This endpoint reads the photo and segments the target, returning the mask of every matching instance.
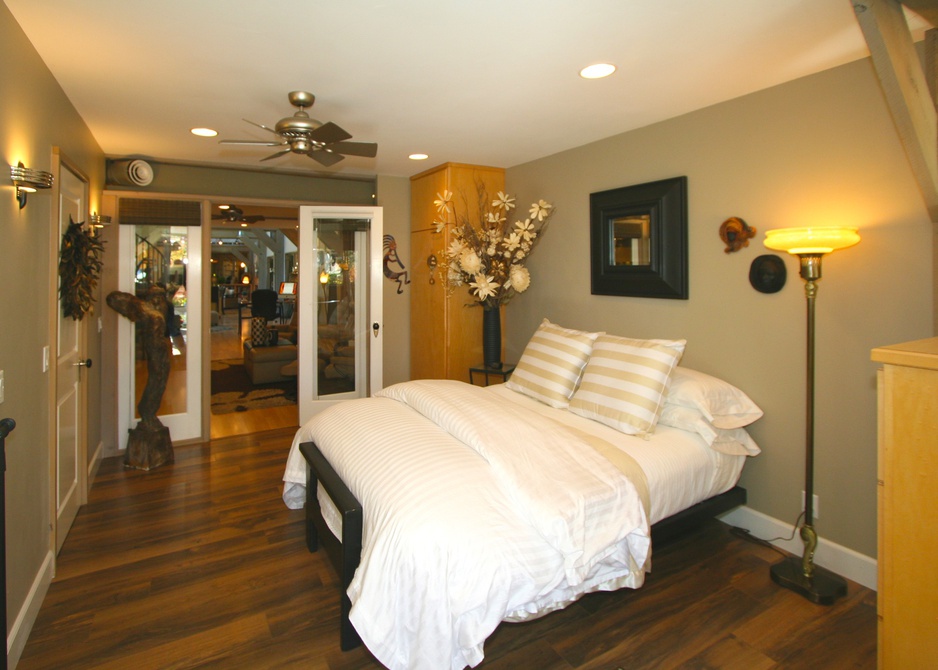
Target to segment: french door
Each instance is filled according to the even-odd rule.
[[[162,205],[140,200],[143,204],[126,214],[131,208],[123,201],[119,206],[120,214],[129,221],[140,220],[130,225],[124,220],[119,227],[119,290],[142,298],[151,287],[164,288],[169,305],[166,317],[166,326],[172,349],[169,377],[157,415],[162,424],[168,427],[173,441],[201,438],[202,381],[201,376],[201,335],[202,251],[201,228],[190,225],[175,225],[171,214],[159,217],[152,213],[154,207],[161,207],[172,214],[175,204],[186,205],[185,210],[194,209],[198,218],[198,203],[167,201]],[[118,434],[121,438],[120,448],[125,450],[128,431],[135,427],[140,418],[137,406],[146,383],[147,368],[144,350],[137,334],[138,325],[121,316],[118,322]]]
[[[299,311],[298,398],[300,425],[326,407],[348,399],[365,397],[382,388],[383,333],[382,328],[382,245],[383,221],[381,207],[327,206],[301,206],[300,211],[300,267],[297,303]]]

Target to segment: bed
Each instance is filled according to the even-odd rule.
[[[592,591],[640,587],[651,568],[652,527],[663,533],[701,509],[712,515],[745,502],[745,492],[735,486],[746,458],[759,452],[741,425],[725,429],[726,417],[701,407],[688,388],[701,389],[700,378],[673,382],[678,356],[669,363],[651,428],[640,420],[625,428],[615,419],[590,417],[595,402],[573,403],[576,393],[586,398],[603,366],[602,334],[592,334],[562,400],[545,402],[543,377],[530,386],[530,349],[538,334],[552,336],[546,321],[526,350],[510,383],[482,388],[455,381],[423,380],[394,385],[369,398],[342,403],[316,416],[296,433],[285,469],[283,499],[290,508],[306,507],[308,545],[315,552],[320,542],[335,549],[343,588],[342,648],[350,648],[360,639],[387,668],[461,668],[482,662],[484,641],[502,621],[524,621],[560,609]],[[729,385],[704,375],[709,399]],[[730,423],[750,422],[762,412],[752,404],[745,417],[731,416]]]

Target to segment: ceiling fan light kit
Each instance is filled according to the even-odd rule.
[[[348,155],[374,158],[377,152],[377,143],[348,142],[352,135],[331,121],[325,123],[310,117],[306,110],[315,103],[315,96],[311,93],[303,91],[293,91],[287,95],[290,103],[299,109],[292,116],[284,118],[277,122],[273,128],[245,119],[246,122],[276,135],[279,140],[221,140],[220,144],[225,144],[282,147],[279,151],[259,160],[264,161],[275,159],[289,153],[304,154],[327,167],[336,164]]]

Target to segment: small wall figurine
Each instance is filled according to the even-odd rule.
[[[737,217],[731,217],[722,223],[719,230],[719,234],[722,241],[726,244],[725,253],[732,253],[748,246],[748,240],[756,235],[756,228],[748,226],[743,220]]]
[[[398,282],[397,294],[402,294],[404,285],[410,283],[405,267],[398,257],[396,239],[391,235],[385,235],[383,239],[384,244],[383,269],[384,274],[389,280]]]

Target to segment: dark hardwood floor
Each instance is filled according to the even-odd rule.
[[[342,653],[338,647],[338,592],[335,574],[322,553],[309,555],[304,544],[302,511],[288,511],[280,500],[280,481],[293,430],[279,430],[176,449],[176,463],[148,473],[124,469],[119,459],[106,460],[60,554],[57,573],[18,666],[22,670],[60,668],[216,668],[220,669],[291,668],[345,670],[381,668],[364,648]],[[526,624],[503,624],[487,642],[484,669],[535,669],[539,670],[671,668],[875,668],[876,636],[875,593],[850,583],[848,597],[831,607],[816,606],[770,582],[768,567],[779,554],[730,534],[728,527],[714,520],[696,533],[655,549],[652,572],[641,590],[589,595],[565,610]]]

